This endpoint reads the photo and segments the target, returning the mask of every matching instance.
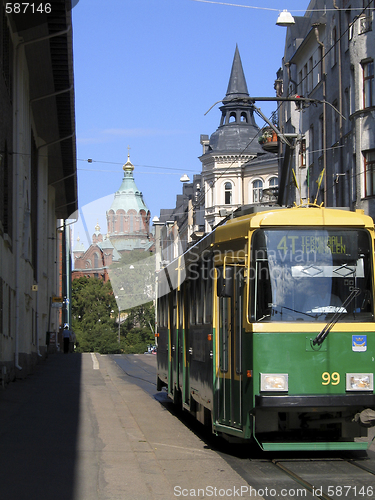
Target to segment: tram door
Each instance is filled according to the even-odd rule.
[[[169,333],[169,358],[168,389],[168,393],[172,396],[174,401],[177,395],[177,391],[175,389],[176,385],[178,388],[178,357],[177,316],[177,290],[173,290],[170,295],[170,315],[169,322],[170,326]]]
[[[189,399],[189,374],[186,363],[188,339],[188,333],[185,325],[184,316],[185,312],[184,297],[184,287],[185,286],[181,285],[177,295],[178,309],[178,358],[179,386],[181,393],[183,403],[187,403]]]
[[[219,424],[242,428],[242,325],[243,303],[243,268],[236,266],[227,266],[226,271],[226,280],[218,280],[218,289],[219,301],[218,316],[219,335],[217,364],[216,417]],[[219,275],[223,272],[223,268],[218,268]]]

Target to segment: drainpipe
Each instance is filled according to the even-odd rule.
[[[324,189],[324,206],[327,206],[327,174],[326,170],[327,162],[327,149],[326,126],[326,84],[325,61],[325,48],[324,43],[320,41],[319,36],[319,30],[318,28],[319,24],[314,24],[313,27],[314,27],[316,39],[322,50],[322,71],[323,93],[323,167]]]
[[[23,370],[19,363],[19,340],[20,296],[20,232],[19,228],[20,210],[18,197],[16,196],[15,218],[16,222],[15,241],[16,246],[15,251],[15,297],[16,301],[15,310],[15,368],[19,370]],[[27,41],[21,41],[16,45],[15,52],[15,81],[16,88],[15,103],[16,125],[17,129],[14,129],[15,138],[14,136],[15,151],[20,152],[20,133],[15,134],[18,130],[19,116],[19,97],[21,93],[20,76],[20,48],[42,41],[66,34],[71,30],[70,24],[67,29],[55,33],[50,35]],[[18,156],[17,157],[15,172],[15,181],[17,193],[19,190],[19,182],[21,171]]]
[[[342,64],[341,41],[341,11],[336,4],[336,0],[333,0],[333,4],[334,8],[338,11],[338,41],[337,39],[338,47],[338,56],[339,86],[339,113],[340,111],[339,120],[339,142],[341,146],[343,135],[343,122],[342,113],[343,109],[342,96]],[[343,157],[343,148],[340,148],[340,165],[342,170],[344,164]],[[342,196],[343,188],[342,184],[340,182],[341,194],[340,198],[342,202],[337,206],[343,206],[345,203]],[[344,174],[344,171],[339,173]],[[337,201],[337,195],[336,198]]]
[[[294,86],[294,90],[296,94],[297,92],[297,82],[292,79],[291,76],[291,67],[290,69],[291,63],[289,62],[287,62],[284,64],[287,70],[288,81],[292,82]]]

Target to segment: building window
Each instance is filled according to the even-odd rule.
[[[224,192],[225,198],[225,203],[226,205],[230,205],[232,202],[232,185],[230,182],[226,182],[224,188],[225,186],[225,194]]]
[[[308,94],[308,86],[307,77],[308,73],[307,64],[305,64],[303,70],[303,74],[302,91],[302,95],[305,96]]]
[[[362,63],[363,73],[363,102],[364,108],[369,108],[367,107],[373,106],[374,102],[373,103],[374,95],[373,97],[374,91],[374,61],[369,61],[365,63]]]
[[[278,187],[278,178],[276,177],[272,177],[269,181],[269,187],[273,187],[272,188]]]
[[[315,140],[314,127],[315,126],[311,125],[309,131],[309,163],[310,165],[313,163],[314,159],[315,145]]]
[[[375,149],[363,152],[364,158],[365,183],[365,196],[367,197],[375,195]]]
[[[99,267],[99,257],[97,253],[94,253],[94,269],[98,269]]]
[[[359,34],[362,34],[367,32],[372,31],[372,22],[371,11],[368,15],[366,14],[359,19],[360,23]]]
[[[337,64],[338,56],[337,54],[338,50],[337,30],[336,27],[333,27],[332,34],[332,67]]]
[[[332,108],[332,144],[335,144],[339,139],[339,132],[340,134],[339,127],[339,116],[336,110]],[[334,108],[336,108],[337,110],[338,104],[336,100],[333,103]]]
[[[309,93],[313,90],[314,86],[313,77],[313,59],[314,58],[310,57],[308,65],[308,93]]]
[[[303,85],[303,79],[302,70],[301,70],[298,75],[298,83],[299,91],[300,95],[304,96]]]
[[[263,182],[261,180],[257,180],[252,183],[253,188],[252,190],[253,192],[253,203],[258,203],[261,201],[263,193]]]
[[[274,201],[277,199],[278,191],[278,179],[277,177],[273,177],[271,178],[270,178],[268,183],[269,187],[269,199],[270,201]]]
[[[324,125],[323,116],[322,114],[319,118],[319,156],[323,155],[324,141]]]
[[[318,68],[318,76],[317,80],[318,84],[322,79],[323,71],[323,59],[324,61],[323,54],[323,50],[321,46],[319,46],[319,54],[318,59],[319,63]]]

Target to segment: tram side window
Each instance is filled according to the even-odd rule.
[[[172,315],[172,324],[175,329],[177,326],[177,289],[172,292]]]
[[[184,317],[184,288],[182,284],[178,293],[179,314],[179,320],[178,325],[179,329],[182,329],[184,325],[183,319]]]
[[[198,281],[199,273],[199,268],[197,263],[193,263],[190,265],[189,288],[189,298],[190,316],[190,324],[195,325],[197,321],[197,305],[198,297],[197,297],[199,285],[199,279]]]
[[[206,279],[204,279],[205,286],[204,293],[204,324],[208,324],[212,322],[213,288],[213,272],[212,261],[208,261],[205,270],[205,275]]]
[[[257,321],[269,316],[271,312],[272,298],[272,294],[271,283],[269,277],[270,276],[269,265],[267,255],[267,248],[263,242],[259,242],[257,247],[253,252],[253,260],[252,258],[254,269],[253,274],[256,278],[252,280],[253,288],[253,296],[255,297],[252,314],[253,318]]]
[[[163,327],[167,327],[168,325],[167,319],[168,315],[168,297],[169,296],[165,295],[158,299],[158,326]]]
[[[203,277],[203,268],[204,264],[205,263],[201,262],[199,268],[199,276],[196,290],[197,292],[197,324],[202,324],[203,322],[203,313],[204,305],[203,307],[205,281]]]
[[[235,289],[235,344],[236,366],[236,374],[242,374],[242,323],[243,309],[242,311],[243,303],[243,291],[244,273],[244,269],[239,268],[236,274]]]

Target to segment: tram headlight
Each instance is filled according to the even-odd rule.
[[[346,391],[373,391],[373,373],[346,373]]]
[[[261,373],[260,376],[261,376],[260,385],[261,391],[273,391],[288,392],[288,374],[267,374]]]

